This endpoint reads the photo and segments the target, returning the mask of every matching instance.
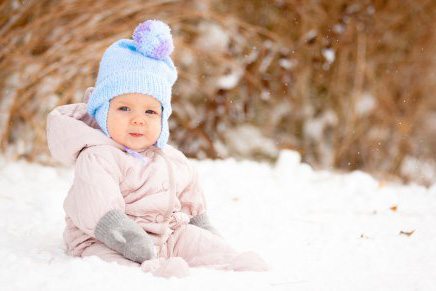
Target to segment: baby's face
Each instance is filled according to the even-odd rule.
[[[111,100],[107,120],[107,128],[111,138],[118,143],[136,151],[143,149],[156,143],[161,131],[161,120],[162,110],[161,103],[154,98],[148,95],[140,94],[126,94],[115,97]]]

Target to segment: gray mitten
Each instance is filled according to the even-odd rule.
[[[95,231],[95,237],[107,246],[121,254],[128,259],[139,263],[156,257],[154,245],[152,240],[146,232],[136,223],[132,220],[128,218],[126,214],[119,210],[111,210],[102,217],[97,224]]]
[[[199,227],[209,231],[216,235],[220,236],[220,235],[216,229],[212,226],[206,213],[204,213],[199,215],[198,215],[190,219],[190,224],[195,225]]]

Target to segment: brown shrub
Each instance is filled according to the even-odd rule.
[[[104,50],[115,40],[129,36],[137,23],[150,18],[162,19],[172,26],[176,47],[174,58],[180,77],[174,89],[174,114],[170,123],[172,141],[189,156],[200,158],[241,157],[275,159],[278,149],[289,148],[299,151],[311,165],[348,170],[362,169],[378,175],[391,175],[428,184],[436,178],[434,157],[436,152],[435,111],[435,80],[433,56],[435,49],[435,34],[432,28],[436,14],[436,2],[428,0],[406,1],[343,1],[339,0],[303,1],[285,0],[225,1],[138,1],[32,0],[23,2],[5,0],[0,7],[0,131],[2,152],[12,157],[23,157],[33,161],[50,162],[45,142],[45,116],[55,106],[80,101],[84,90],[95,82],[99,61]]]

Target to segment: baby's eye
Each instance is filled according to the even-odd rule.
[[[130,109],[126,106],[121,106],[123,107],[119,107],[118,110],[123,111],[127,111]]]
[[[157,114],[154,110],[149,110],[151,109],[147,110],[146,109],[146,114],[152,114],[150,115]]]

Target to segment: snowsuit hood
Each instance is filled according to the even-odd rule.
[[[88,115],[86,104],[82,103],[61,106],[56,108],[48,115],[47,124],[47,143],[52,156],[66,166],[74,165],[81,151],[85,148],[100,145],[110,145],[114,147],[122,149],[123,147],[108,137],[100,130],[96,121]]]

